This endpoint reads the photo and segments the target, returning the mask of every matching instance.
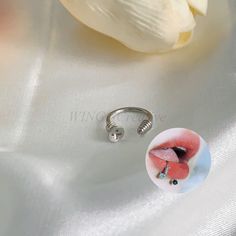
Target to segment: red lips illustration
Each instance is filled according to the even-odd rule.
[[[168,165],[168,169],[167,176],[171,179],[184,179],[188,177],[189,173],[189,168],[188,161],[198,152],[200,145],[200,137],[195,133],[189,130],[182,130],[182,131],[175,133],[167,138],[165,136],[163,143],[159,144],[153,148],[149,152],[149,157],[155,167],[159,172],[159,173],[164,172]]]

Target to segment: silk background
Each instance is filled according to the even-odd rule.
[[[172,53],[160,55],[145,55],[133,52],[116,42],[85,27],[78,22],[55,0],[0,0],[0,236],[33,236],[124,235],[201,236],[236,235],[236,53],[235,0],[211,0],[207,17],[198,19],[198,26],[192,44],[186,48]],[[162,192],[150,181],[145,169],[145,154],[147,146],[157,133],[172,127],[183,127],[192,129],[201,134],[209,144],[212,157],[212,168],[206,181],[198,188],[186,194],[175,194]],[[153,130],[143,138],[137,137],[135,131],[138,121],[137,117],[124,116],[127,133],[125,140],[118,144],[111,144],[107,141],[104,129],[104,117],[107,112],[122,106],[140,106],[151,110],[155,115],[155,124]]]

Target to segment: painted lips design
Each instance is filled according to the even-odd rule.
[[[169,137],[155,147],[149,151],[149,157],[155,167],[159,173],[164,173],[168,165],[167,176],[171,179],[184,179],[188,177],[189,173],[189,168],[188,161],[198,152],[200,145],[200,137],[195,133],[189,130],[183,130],[172,135],[174,136]]]

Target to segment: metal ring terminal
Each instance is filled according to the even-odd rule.
[[[125,108],[120,108],[113,111],[109,113],[106,119],[106,129],[108,133],[108,137],[111,142],[118,142],[124,135],[124,130],[123,128],[116,125],[112,120],[115,116],[121,113],[134,112],[141,113],[145,114],[147,118],[144,120],[142,122],[137,129],[137,133],[141,136],[147,133],[152,127],[153,121],[153,117],[152,113],[145,109],[136,107],[123,107]]]

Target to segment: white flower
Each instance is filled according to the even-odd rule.
[[[182,47],[189,43],[192,37],[192,34],[196,24],[195,22],[194,15],[197,14],[206,15],[208,0],[60,0],[65,7],[79,20],[91,28],[115,39],[132,49],[137,51],[150,53],[155,52],[163,52]]]

